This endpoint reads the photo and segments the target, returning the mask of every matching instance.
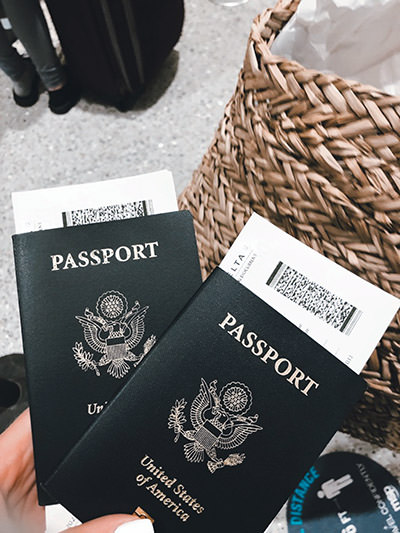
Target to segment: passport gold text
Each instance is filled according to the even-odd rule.
[[[87,411],[90,416],[98,414],[103,411],[104,408],[108,402],[107,401],[103,404],[99,404],[96,402],[87,404]]]
[[[89,266],[96,266],[108,264],[112,262],[126,262],[131,260],[135,261],[145,259],[157,258],[157,249],[159,245],[158,240],[153,242],[133,244],[128,246],[123,245],[115,249],[109,248],[94,249],[90,251],[84,250],[75,255],[71,253],[65,255],[57,254],[50,256],[52,266],[51,270],[54,271],[81,268],[85,268]]]
[[[146,471],[146,473],[141,473],[136,476],[136,482],[139,487],[143,487],[168,509],[178,517],[181,521],[186,522],[190,519],[192,511],[198,514],[203,513],[204,507],[198,502],[196,498],[189,494],[184,485],[178,481],[177,477],[170,477],[161,466],[157,466],[153,459],[149,455],[145,455],[142,459],[140,464]]]
[[[245,348],[250,350],[252,354],[260,359],[263,363],[271,365],[277,375],[285,377],[287,382],[306,396],[312,391],[318,388],[320,384],[315,381],[302,370],[293,364],[290,360],[283,356],[265,340],[259,338],[258,334],[252,331],[246,332],[245,324],[237,324],[237,320],[232,314],[228,312],[225,318],[218,325]]]

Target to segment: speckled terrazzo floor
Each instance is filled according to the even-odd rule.
[[[65,116],[55,116],[47,109],[47,95],[43,93],[38,104],[28,110],[16,107],[13,102],[8,79],[0,71],[0,184],[1,188],[0,259],[0,282],[3,301],[0,311],[2,338],[0,354],[21,351],[21,347],[10,239],[13,229],[10,195],[13,190],[24,190],[120,177],[166,168],[170,169],[175,176],[177,192],[181,191],[190,178],[211,140],[227,101],[232,94],[244,55],[246,43],[253,17],[266,7],[273,4],[273,0],[251,0],[248,4],[234,8],[216,6],[207,0],[189,0],[186,4],[186,19],[183,37],[167,61],[161,73],[153,82],[132,111],[121,113],[112,108],[82,101]]]
[[[0,279],[2,302],[0,309],[1,334],[0,355],[22,351],[10,236],[14,232],[10,197],[11,191],[39,188],[120,177],[166,168],[174,173],[178,194],[190,179],[209,143],[222,115],[224,106],[234,89],[252,19],[259,11],[272,4],[274,0],[250,0],[248,4],[234,8],[218,7],[206,0],[187,0],[186,5],[186,20],[183,37],[158,76],[150,85],[146,94],[141,97],[132,111],[121,113],[114,109],[83,101],[66,116],[55,116],[48,111],[46,94],[42,94],[40,101],[31,110],[17,109],[12,100],[8,79],[0,72],[0,185],[1,189],[0,234]],[[338,433],[329,446],[329,451],[338,450],[356,451],[370,455],[400,478],[400,456],[374,447]],[[287,531],[282,513],[267,532],[274,533]]]

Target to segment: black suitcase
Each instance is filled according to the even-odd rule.
[[[111,104],[123,110],[129,108],[148,80],[154,75],[179,39],[182,29],[184,17],[184,0],[67,0],[45,0],[57,31],[67,63],[70,75],[77,81],[83,91],[98,99]]]

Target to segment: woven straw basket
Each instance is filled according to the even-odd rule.
[[[180,209],[190,209],[194,218],[204,278],[220,262],[253,210],[327,257],[392,294],[400,297],[400,97],[390,96],[372,87],[309,69],[293,61],[273,55],[270,49],[276,37],[297,9],[300,0],[285,0],[258,16],[253,23],[244,63],[235,92],[228,104],[214,139],[192,181],[180,197]],[[370,386],[364,398],[346,421],[343,429],[357,437],[400,450],[400,318],[398,314],[362,373]]]

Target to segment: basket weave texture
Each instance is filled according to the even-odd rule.
[[[281,1],[272,9],[268,9],[256,18],[252,27],[244,63],[235,92],[228,104],[213,141],[192,181],[179,198],[180,209],[189,209],[194,217],[203,275],[207,276],[221,260],[251,214],[255,211],[322,254],[374,284],[399,297],[400,291],[400,97],[388,95],[372,87],[306,68],[294,61],[276,56],[271,51],[271,46],[278,34],[297,9],[300,0]],[[369,387],[363,399],[346,421],[343,429],[359,438],[400,450],[400,314],[398,314],[363,371]]]

